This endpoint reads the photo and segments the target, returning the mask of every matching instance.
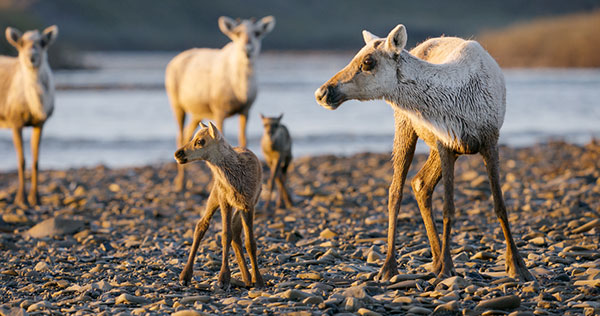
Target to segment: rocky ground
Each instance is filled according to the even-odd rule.
[[[267,284],[264,289],[242,287],[240,272],[231,253],[232,285],[229,291],[214,289],[220,265],[220,217],[217,213],[200,248],[191,285],[187,287],[180,286],[178,276],[187,258],[195,222],[199,219],[208,192],[210,176],[203,163],[193,164],[188,170],[194,185],[185,193],[174,193],[171,182],[177,172],[174,164],[122,169],[94,168],[41,172],[41,193],[43,206],[26,210],[10,205],[16,189],[16,174],[0,174],[0,261],[0,314],[74,314],[127,315],[164,314],[187,315],[226,314],[351,315],[408,314],[461,315],[592,315],[600,313],[600,143],[577,146],[560,142],[520,149],[501,148],[503,186],[513,233],[527,265],[538,281],[522,283],[507,277],[504,271],[504,239],[493,210],[488,183],[480,156],[462,157],[457,162],[455,199],[457,211],[452,247],[457,276],[438,281],[428,272],[432,255],[414,197],[407,184],[399,225],[397,259],[401,273],[390,282],[380,283],[373,281],[386,253],[385,238],[387,226],[387,190],[392,175],[389,154],[361,154],[343,158],[331,156],[298,158],[290,176],[290,185],[297,204],[294,210],[278,210],[270,216],[260,209],[255,224],[261,270]],[[433,197],[437,221],[441,226],[441,184]],[[418,154],[409,176],[413,176],[426,157]]]

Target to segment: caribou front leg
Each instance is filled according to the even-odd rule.
[[[395,251],[395,240],[397,225],[397,217],[399,213],[401,204],[404,184],[409,167],[414,155],[417,140],[417,136],[409,122],[396,112],[395,120],[396,131],[395,134],[393,158],[393,167],[394,171],[393,178],[389,191],[388,210],[388,221],[387,252],[385,261],[377,277],[381,281],[386,281],[390,279],[398,273]]]

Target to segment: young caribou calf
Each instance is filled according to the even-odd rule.
[[[13,140],[17,155],[19,186],[14,202],[20,205],[26,205],[25,194],[25,159],[23,153],[22,129],[29,126],[33,127],[31,142],[33,160],[32,165],[32,182],[30,194],[28,200],[31,205],[39,204],[38,185],[38,160],[42,129],[45,122],[52,114],[54,107],[54,86],[52,73],[47,60],[47,49],[54,41],[58,34],[58,27],[50,26],[40,34],[38,30],[31,30],[24,33],[10,26],[5,31],[8,42],[18,50],[18,57],[0,56],[0,128],[12,128]]]
[[[261,41],[275,27],[275,18],[271,16],[264,17],[258,21],[252,20],[235,20],[223,16],[218,19],[219,28],[232,41],[220,49],[198,48],[186,50],[175,57],[169,63],[166,69],[165,86],[179,128],[178,141],[178,146],[182,146],[189,140],[200,121],[204,119],[210,119],[215,121],[219,130],[223,133],[223,123],[225,118],[240,114],[239,143],[241,147],[246,147],[246,128],[249,111],[257,95],[257,86],[254,65],[261,48]],[[175,181],[176,191],[184,190],[185,181],[183,166],[180,166]],[[187,113],[192,117],[184,131],[184,124]]]
[[[291,209],[293,205],[289,192],[286,186],[287,172],[289,166],[292,159],[291,146],[292,148],[292,141],[287,127],[281,123],[283,114],[277,117],[266,117],[260,114],[264,128],[264,133],[261,141],[261,145],[264,156],[271,173],[269,181],[269,191],[265,206],[265,210],[269,210],[274,183],[276,182],[278,187],[279,195],[275,207],[280,208],[282,201],[287,209]]]
[[[497,143],[505,112],[505,85],[502,72],[491,56],[476,42],[451,37],[430,39],[413,49],[412,54],[404,50],[407,39],[405,27],[398,24],[384,40],[363,30],[365,45],[348,65],[315,92],[316,101],[324,107],[334,110],[345,101],[353,99],[361,100],[384,99],[393,107],[395,114],[395,135],[393,155],[394,174],[389,193],[389,208],[388,250],[386,260],[379,274],[379,280],[388,280],[398,272],[395,256],[395,240],[397,216],[401,205],[402,190],[418,137],[422,138],[431,148],[429,158],[413,180],[412,184],[425,225],[433,254],[433,270],[441,277],[452,275],[454,271],[450,248],[450,235],[455,211],[453,198],[454,165],[458,155],[479,153],[483,156],[491,186],[495,212],[499,219],[507,243],[506,258],[506,269],[509,275],[525,281],[533,280],[520,255],[511,234],[500,184],[498,148]],[[431,209],[431,201],[434,188],[441,178],[444,184],[443,237],[441,248]]]
[[[239,147],[233,147],[228,144],[215,125],[211,122],[208,127],[200,122],[201,129],[194,135],[193,139],[175,152],[175,158],[179,164],[183,164],[198,160],[206,161],[214,176],[214,184],[207,201],[205,213],[195,226],[193,245],[187,263],[180,276],[180,280],[184,285],[188,284],[192,277],[195,257],[200,243],[209,226],[211,219],[217,208],[221,208],[222,224],[222,243],[223,251],[222,264],[218,279],[218,286],[227,289],[230,283],[230,273],[228,257],[230,245],[233,241],[233,247],[245,286],[251,286],[250,275],[244,258],[241,239],[242,224],[245,231],[245,243],[246,249],[249,254],[253,271],[252,280],[256,287],[263,287],[264,283],[259,270],[256,253],[256,244],[253,232],[253,225],[254,209],[260,195],[262,178],[262,168],[258,159],[250,150]],[[236,208],[233,215],[232,208]]]

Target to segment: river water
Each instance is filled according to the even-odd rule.
[[[61,169],[102,164],[112,167],[121,167],[173,161],[175,147],[176,125],[163,87],[165,66],[176,52],[159,53],[93,53],[85,56],[85,62],[99,67],[93,70],[55,71],[57,90],[55,112],[45,126],[41,150],[40,167]],[[341,53],[263,53],[257,63],[259,93],[251,111],[248,129],[250,148],[260,156],[260,138],[262,134],[259,113],[270,115],[284,114],[283,122],[288,126],[293,138],[293,151],[295,156],[326,154],[347,155],[359,152],[390,152],[394,133],[393,110],[383,101],[358,102],[350,100],[335,111],[329,111],[316,104],[313,94],[315,90],[349,61],[353,55]],[[556,139],[582,144],[594,137],[600,137],[600,70],[528,70],[505,70],[507,86],[507,108],[505,122],[501,132],[501,143],[513,146],[525,146]],[[17,167],[10,130],[0,130],[0,170],[13,170]],[[233,144],[237,143],[238,118],[234,117],[225,122],[225,135]],[[417,149],[422,152],[428,149],[421,143]],[[28,147],[26,160],[31,161]],[[29,140],[30,131],[24,135]]]

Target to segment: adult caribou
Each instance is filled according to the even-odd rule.
[[[412,181],[412,187],[415,193],[433,253],[433,270],[440,278],[454,274],[450,248],[450,236],[455,211],[453,199],[455,161],[459,155],[480,153],[483,157],[492,189],[495,212],[499,219],[507,243],[506,260],[506,269],[509,275],[527,281],[533,279],[517,249],[510,230],[500,184],[498,146],[499,131],[503,123],[505,112],[505,83],[501,70],[495,61],[477,42],[451,37],[433,38],[419,45],[410,52],[405,50],[407,35],[404,25],[397,25],[384,40],[375,36],[367,31],[363,31],[365,44],[348,65],[317,90],[315,96],[319,104],[329,109],[335,109],[345,101],[353,99],[361,100],[384,99],[393,107],[395,114],[395,136],[393,154],[394,175],[389,192],[389,210],[388,250],[385,262],[378,275],[380,280],[388,280],[398,272],[395,254],[396,223],[402,199],[402,190],[418,137],[422,138],[431,149],[429,157],[425,164]],[[431,209],[432,192],[441,178],[444,184],[443,235],[441,246]]]

